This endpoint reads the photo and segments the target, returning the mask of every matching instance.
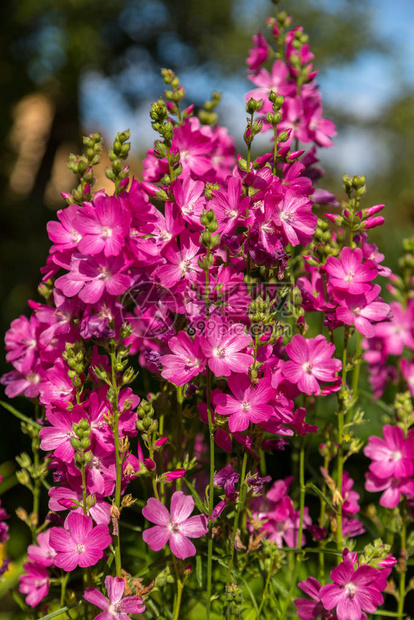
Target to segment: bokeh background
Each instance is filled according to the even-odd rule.
[[[75,180],[65,166],[70,152],[81,152],[81,135],[101,130],[108,147],[117,132],[130,127],[132,140],[131,168],[139,177],[141,160],[154,138],[148,115],[150,103],[162,95],[163,85],[159,70],[162,66],[174,69],[187,89],[187,102],[201,106],[215,88],[222,93],[219,122],[229,128],[241,150],[245,118],[243,95],[250,87],[245,68],[246,53],[258,28],[266,29],[264,17],[274,12],[270,0],[23,0],[1,0],[0,11],[0,233],[2,237],[0,249],[0,330],[2,337],[12,319],[27,311],[27,299],[38,299],[39,268],[44,264],[49,246],[45,225],[64,204],[59,192],[71,190]],[[334,147],[321,154],[326,173],[323,186],[342,195],[341,180],[343,173],[367,175],[368,191],[365,206],[385,202],[386,226],[375,232],[375,240],[385,254],[389,267],[396,268],[403,237],[414,235],[414,3],[410,0],[288,0],[282,5],[294,18],[294,25],[302,24],[310,39],[325,105],[325,115],[337,122],[338,132]],[[0,441],[2,474],[12,473],[15,454],[28,448],[17,421],[2,411]],[[15,522],[8,553],[18,558],[27,543],[23,525]],[[9,513],[29,498],[15,488],[7,491],[6,502]],[[15,406],[26,412],[31,404],[18,397]],[[0,355],[0,372],[10,370]]]

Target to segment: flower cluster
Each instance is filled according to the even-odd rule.
[[[353,428],[365,420],[357,402],[359,370],[364,358],[369,364],[375,396],[380,395],[397,370],[386,361],[414,345],[413,307],[409,292],[410,277],[400,285],[401,299],[388,305],[382,298],[377,276],[391,277],[376,246],[368,239],[369,230],[382,224],[381,205],[362,208],[366,178],[344,176],[345,203],[316,185],[324,173],[318,165],[317,148],[331,146],[336,127],[324,117],[308,40],[301,27],[291,28],[291,18],[280,10],[268,23],[272,45],[258,32],[248,59],[249,77],[255,86],[246,96],[246,158],[234,155],[234,143],[212,114],[218,95],[195,117],[193,105],[182,109],[185,90],[172,70],[161,71],[168,89],[150,108],[151,123],[158,137],[143,163],[143,180],[131,178],[125,161],[130,147],[128,131],[117,135],[109,155],[108,178],[114,182],[115,193],[91,192],[102,143],[99,134],[85,138],[86,155],[71,156],[70,167],[80,178],[80,186],[64,196],[67,205],[47,227],[51,245],[39,289],[45,302],[30,301],[31,316],[15,319],[6,335],[6,357],[14,368],[1,378],[9,398],[23,395],[37,403],[33,420],[17,412],[32,443],[34,459],[20,455],[18,478],[33,494],[33,512],[18,511],[33,536],[19,584],[28,606],[59,613],[55,600],[65,604],[99,608],[96,620],[126,620],[132,612],[158,618],[169,604],[173,620],[191,613],[210,619],[214,605],[218,615],[241,617],[244,584],[262,574],[264,581],[261,602],[254,602],[254,613],[283,618],[291,604],[306,546],[311,544],[323,583],[329,572],[328,559],[344,556],[325,586],[311,576],[298,585],[311,599],[295,599],[299,617],[361,620],[381,606],[386,582],[395,561],[380,540],[360,557],[348,551],[365,529],[360,513],[359,480],[343,467],[364,445]],[[397,394],[392,417],[383,429],[384,439],[371,437],[363,451],[371,460],[365,486],[368,491],[383,491],[380,507],[397,510],[385,526],[401,534],[399,612],[403,614],[408,531],[414,500],[414,422],[410,394]],[[251,145],[258,133],[273,129],[269,152],[253,158]],[[404,357],[398,370],[414,395],[414,362]],[[38,499],[43,485],[48,489],[48,513],[42,522]],[[0,543],[6,539],[5,513],[0,509]],[[320,317],[316,330],[313,312]]]

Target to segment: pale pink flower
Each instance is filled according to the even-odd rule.
[[[369,438],[368,444],[363,450],[365,455],[373,460],[368,469],[376,476],[385,479],[390,477],[399,478],[408,477],[412,475],[414,471],[414,437],[404,438],[403,430],[399,426],[385,425],[383,428],[383,433],[384,439],[374,436]]]
[[[95,616],[94,620],[130,620],[130,614],[141,614],[146,610],[142,598],[138,595],[123,597],[125,588],[125,582],[122,578],[116,577],[112,577],[108,575],[105,579],[105,587],[109,598],[105,597],[99,590],[91,587],[86,588],[83,598],[104,611]]]
[[[282,370],[283,375],[292,383],[297,384],[300,391],[309,395],[321,393],[320,382],[332,382],[336,379],[335,374],[341,370],[342,366],[341,361],[333,358],[335,347],[333,343],[328,343],[325,337],[320,335],[315,338],[307,339],[297,333],[286,347],[287,356],[291,359],[284,363]]]
[[[186,496],[182,491],[176,491],[171,497],[171,514],[161,502],[154,498],[150,498],[142,511],[144,517],[156,525],[143,532],[143,538],[153,551],[159,551],[169,542],[172,553],[181,560],[196,554],[196,548],[189,538],[199,538],[207,533],[207,517],[203,515],[189,516],[193,511],[195,502],[191,496]]]
[[[54,565],[54,560],[56,555],[56,551],[50,544],[50,530],[39,533],[37,537],[37,544],[29,545],[27,552],[28,552],[28,559],[36,563],[40,566],[46,567]]]
[[[161,375],[166,379],[177,385],[182,385],[198,375],[204,370],[206,364],[206,360],[200,345],[199,337],[196,335],[193,342],[186,332],[180,331],[176,337],[169,338],[168,345],[173,354],[169,354],[162,356],[161,361],[163,368]]]
[[[23,566],[25,573],[19,577],[19,591],[26,595],[26,602],[30,607],[35,607],[48,595],[50,584],[49,575],[45,567],[33,562],[27,562]]]

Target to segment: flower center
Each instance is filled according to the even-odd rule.
[[[280,214],[280,218],[282,222],[285,222],[289,223],[291,221],[292,217],[292,213],[290,212],[283,212]]]
[[[400,460],[402,458],[402,454],[401,451],[392,451],[390,457],[391,455],[391,460],[396,461]]]
[[[356,593],[357,587],[355,584],[351,583],[350,583],[345,586],[345,592],[347,597],[352,599]]]
[[[241,403],[241,406],[242,410],[246,412],[250,410],[251,408],[251,403],[245,400]]]
[[[353,271],[348,271],[346,277],[345,276],[345,281],[349,283],[353,282],[355,276],[355,272]]]
[[[191,268],[191,260],[189,259],[185,259],[181,261],[179,267],[184,271],[185,271]]]
[[[75,549],[78,554],[84,553],[85,551],[85,546],[82,544],[77,544]]]
[[[313,367],[313,365],[308,361],[303,364],[302,365],[302,369],[306,372],[311,374]]]
[[[102,230],[102,235],[107,238],[112,237],[113,233],[112,229],[108,227],[103,227]]]
[[[176,522],[171,522],[169,526],[168,527],[169,532],[171,533],[175,533],[179,531],[179,524],[175,523]]]
[[[223,347],[218,347],[214,349],[213,350],[213,356],[219,358],[224,358],[226,355],[226,349]]]

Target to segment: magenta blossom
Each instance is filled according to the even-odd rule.
[[[297,608],[297,614],[301,620],[312,620],[320,617],[324,620],[336,620],[336,613],[325,610],[320,598],[321,584],[313,577],[309,577],[304,581],[299,582],[298,585],[307,595],[311,597],[310,599],[300,598],[293,600]]]
[[[161,375],[166,379],[177,385],[183,385],[195,377],[203,371],[206,364],[206,360],[201,348],[199,337],[196,335],[193,342],[186,332],[180,331],[176,337],[172,337],[168,342],[169,347],[173,354],[169,354],[162,356],[161,361],[163,368]]]
[[[379,605],[383,604],[383,596],[375,585],[380,575],[380,571],[367,565],[362,565],[355,570],[351,561],[345,560],[331,571],[330,576],[334,583],[323,586],[320,591],[320,598],[325,609],[330,610],[336,609],[338,620],[360,620],[365,617],[363,612],[374,613]]]
[[[318,382],[331,382],[335,381],[335,373],[340,371],[342,367],[342,363],[333,357],[335,349],[334,344],[327,342],[324,336],[320,335],[315,338],[307,339],[297,333],[286,347],[286,351],[290,360],[284,363],[282,370],[284,376],[292,383],[296,383],[300,391],[309,395],[321,393],[321,388]]]
[[[250,423],[258,423],[268,420],[274,412],[273,407],[267,403],[272,399],[274,391],[268,379],[261,379],[252,389],[250,379],[247,375],[237,374],[229,376],[228,383],[233,395],[220,393],[215,396],[216,412],[222,415],[229,416],[228,422],[230,431],[243,431],[247,429]]]
[[[93,620],[129,620],[131,613],[143,613],[145,609],[142,598],[138,595],[123,597],[125,586],[125,582],[122,578],[116,577],[112,577],[108,575],[105,579],[105,586],[109,599],[102,594],[99,590],[90,587],[86,588],[83,598],[104,611],[96,616]]]
[[[376,263],[371,260],[367,260],[363,263],[363,254],[361,248],[352,249],[344,246],[339,259],[331,256],[327,259],[326,266],[326,271],[330,276],[329,281],[333,288],[345,291],[352,295],[359,295],[370,290],[371,286],[370,282],[378,275],[378,269]]]
[[[182,491],[177,491],[171,496],[171,514],[161,502],[154,498],[150,498],[142,511],[144,517],[156,525],[143,532],[143,538],[153,551],[159,551],[169,542],[172,553],[180,559],[185,559],[196,554],[196,548],[189,538],[199,538],[207,533],[207,517],[203,515],[190,516],[194,508],[194,499],[190,496],[186,496]]]
[[[60,568],[68,572],[73,571],[77,566],[84,567],[93,566],[102,558],[104,551],[112,542],[108,527],[104,525],[93,526],[92,520],[89,516],[80,514],[71,511],[64,522],[64,528],[54,527],[50,530],[50,546],[58,552],[55,558],[55,565]]]
[[[92,203],[85,203],[79,210],[74,222],[77,231],[81,233],[82,237],[78,244],[78,249],[82,254],[93,255],[103,252],[106,257],[111,256],[116,256],[121,253],[129,228],[131,222],[131,218],[128,212],[123,206],[121,201],[118,197],[105,195],[104,192],[96,192]]]
[[[312,212],[312,205],[307,196],[299,195],[295,189],[289,189],[283,199],[277,207],[274,219],[276,225],[281,227],[289,243],[293,246],[301,244],[305,245],[311,242],[314,233],[316,228],[317,218]]]
[[[241,324],[226,325],[225,323],[216,323],[213,330],[204,337],[201,338],[201,346],[204,353],[208,359],[208,365],[215,376],[224,376],[228,377],[232,372],[239,373],[247,372],[254,360],[252,355],[240,352],[244,349],[251,343],[251,336],[245,332],[245,327]]]
[[[392,477],[399,478],[412,476],[414,469],[414,437],[405,439],[403,431],[399,426],[385,425],[383,428],[383,433],[384,439],[374,436],[369,438],[368,444],[364,449],[364,454],[373,460],[368,469],[376,476],[385,479]]]

